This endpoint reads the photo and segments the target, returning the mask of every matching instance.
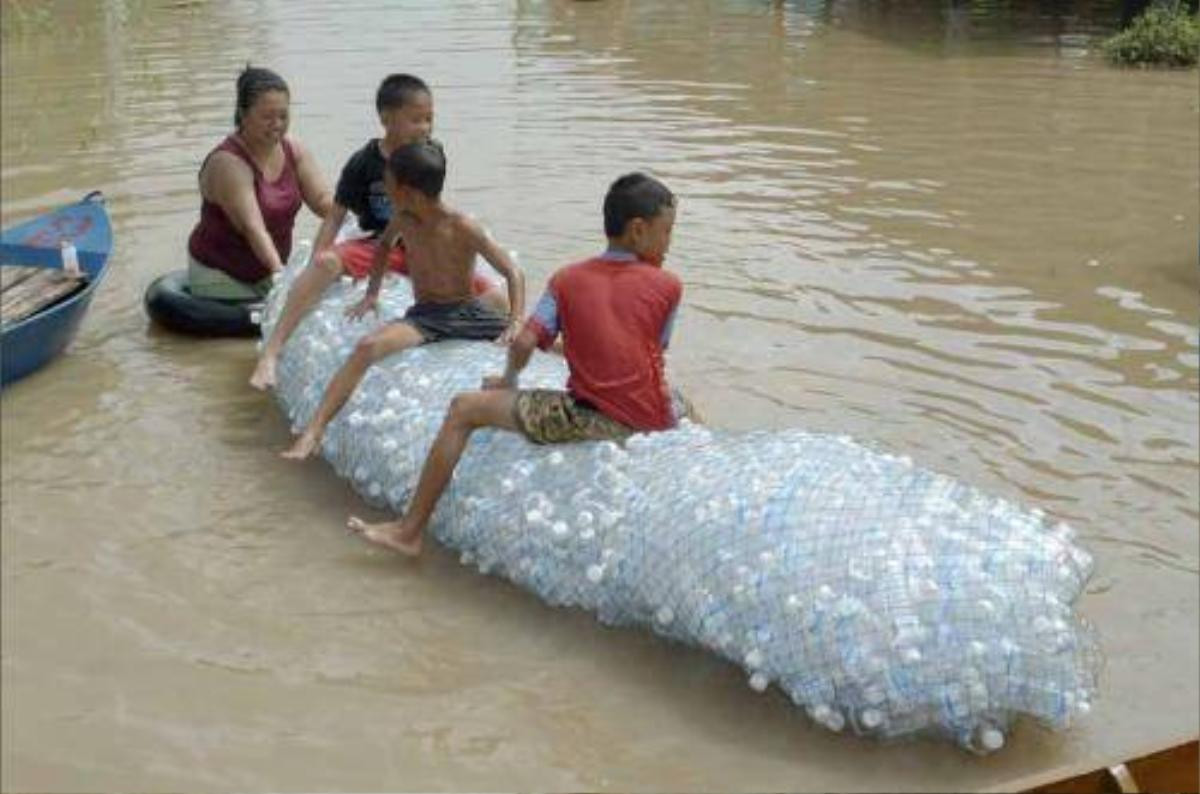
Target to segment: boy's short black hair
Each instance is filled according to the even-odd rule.
[[[377,91],[376,100],[377,111],[381,114],[384,110],[402,107],[412,100],[415,95],[422,93],[432,96],[431,91],[426,83],[418,77],[407,74],[389,74],[381,83]]]
[[[620,177],[612,183],[605,198],[603,207],[605,230],[606,235],[612,239],[623,234],[628,223],[635,218],[651,219],[658,215],[664,207],[674,207],[676,198],[666,186],[654,178],[640,172],[633,172]]]
[[[433,141],[424,141],[401,146],[394,150],[388,160],[388,170],[397,184],[410,187],[433,199],[439,198],[443,188],[446,172],[446,157],[441,145]]]
[[[245,115],[254,104],[258,97],[270,91],[279,91],[290,95],[288,85],[280,75],[270,69],[259,67],[252,67],[248,62],[245,69],[239,74],[236,85],[237,93],[234,120],[235,127],[240,127]]]

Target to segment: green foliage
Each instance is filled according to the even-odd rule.
[[[35,33],[43,33],[53,29],[54,17],[53,9],[45,4],[20,0],[7,0],[0,9],[0,27],[4,38],[19,37]]]
[[[1193,15],[1179,2],[1155,4],[1130,24],[1128,28],[1104,42],[1103,49],[1108,58],[1117,64],[1130,65],[1159,65],[1179,67],[1195,66],[1200,55],[1200,15]]]

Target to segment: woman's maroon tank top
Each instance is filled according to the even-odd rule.
[[[256,198],[267,230],[282,261],[286,263],[291,251],[293,224],[302,202],[294,153],[290,144],[285,138],[282,143],[286,162],[279,176],[274,182],[269,182],[235,135],[230,135],[208,155],[220,151],[229,152],[246,162],[253,172]],[[269,268],[257,258],[245,237],[239,232],[219,205],[204,198],[202,202],[200,220],[190,236],[188,245],[190,254],[203,265],[224,271],[237,280],[253,284],[271,274]]]

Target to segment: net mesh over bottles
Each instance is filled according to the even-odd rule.
[[[430,524],[431,535],[480,571],[504,577],[554,605],[584,608],[609,625],[640,625],[679,642],[705,648],[742,667],[755,691],[776,684],[815,721],[830,729],[880,737],[938,733],[977,753],[999,749],[1015,716],[1026,713],[1052,728],[1063,729],[1090,709],[1102,660],[1093,629],[1071,608],[1092,571],[1092,561],[1065,524],[932,471],[844,436],[795,431],[722,432],[686,422],[674,431],[633,436],[623,446],[609,441],[540,446],[500,429],[476,432]],[[374,365],[324,436],[322,455],[370,503],[402,512],[451,398],[503,370],[505,350],[495,344],[454,341],[404,351]],[[412,299],[408,280],[388,279],[381,297],[379,318],[359,323],[344,318],[344,310],[362,295],[362,287],[339,282],[296,330],[279,363],[277,397],[297,431],[311,416],[327,383],[367,330],[401,316]],[[567,373],[562,358],[537,353],[521,380],[522,387],[563,388]],[[268,334],[300,265],[291,265],[267,302],[263,331]],[[302,246],[293,261],[308,259]]]

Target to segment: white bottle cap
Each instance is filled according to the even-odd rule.
[[[1003,733],[999,730],[995,728],[989,728],[982,731],[981,738],[981,743],[986,750],[995,751],[1003,747],[1005,743],[1005,738]]]

